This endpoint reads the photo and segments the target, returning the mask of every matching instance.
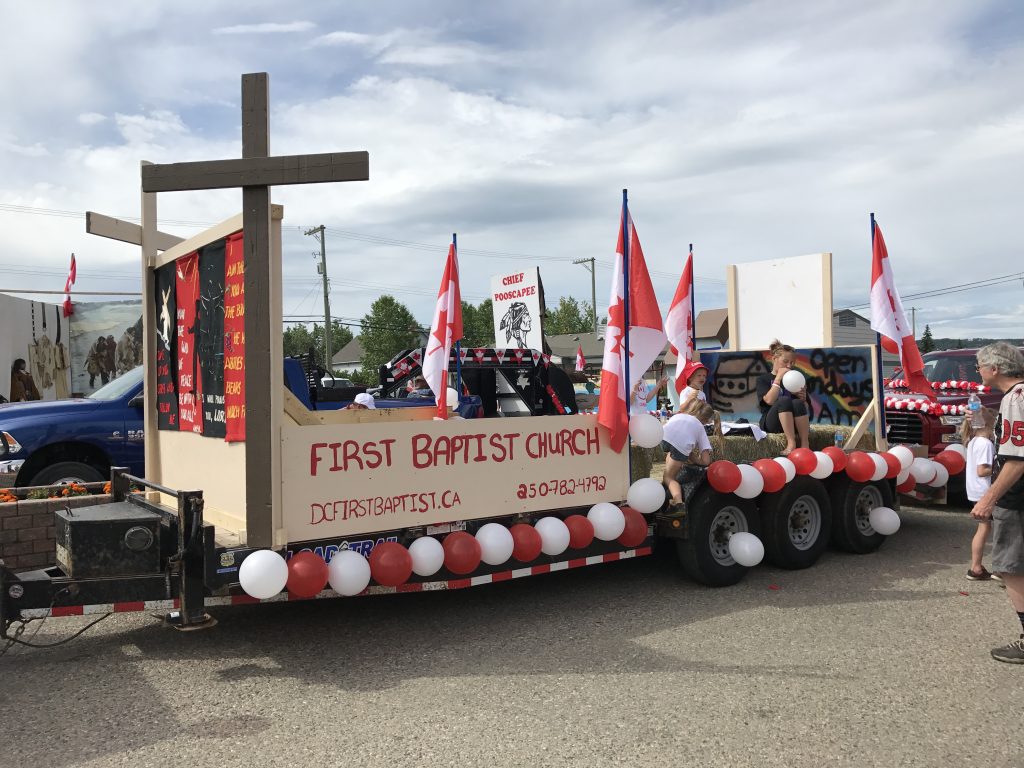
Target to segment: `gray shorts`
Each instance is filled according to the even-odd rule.
[[[1012,510],[997,506],[993,509],[992,522],[991,570],[996,573],[1024,574],[1024,510]]]

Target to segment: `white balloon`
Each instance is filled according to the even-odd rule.
[[[481,548],[481,560],[490,565],[499,565],[505,563],[511,558],[514,546],[514,539],[508,528],[497,523],[487,523],[476,532],[476,538]]]
[[[413,541],[408,548],[409,553],[412,559],[412,570],[418,575],[426,577],[431,576],[438,572],[444,564],[444,551],[442,543],[433,537],[424,536]]]
[[[364,591],[368,585],[371,577],[371,571],[367,559],[361,554],[353,550],[343,550],[334,554],[328,566],[328,581],[332,589],[339,594],[345,596],[352,596],[357,595]]]
[[[663,426],[657,418],[647,412],[630,417],[629,424],[629,433],[634,442],[641,447],[648,448],[657,447],[662,442],[664,431]]]
[[[625,518],[620,508],[610,502],[601,502],[593,506],[588,512],[587,517],[593,525],[595,532],[595,537],[604,541],[613,541],[621,535],[625,527]]]
[[[459,407],[459,396],[457,391],[453,388],[447,388],[446,393],[446,404],[449,409],[453,409]]]
[[[764,556],[764,545],[758,537],[748,532],[738,532],[730,535],[728,546],[730,554],[739,565],[747,567],[753,567],[760,563]]]
[[[911,470],[908,468],[900,471],[896,479],[897,485],[901,485],[907,481],[911,474]]]
[[[814,451],[817,462],[815,469],[811,471],[810,476],[816,479],[824,479],[830,476],[834,470],[834,463],[830,456],[820,451]]]
[[[242,588],[251,597],[259,599],[268,599],[280,593],[285,587],[288,576],[288,565],[282,556],[272,550],[266,549],[250,553],[243,561],[239,569],[239,581]]]
[[[933,461],[932,463],[934,466],[936,473],[935,477],[928,483],[929,486],[937,488],[945,486],[949,480],[949,474],[947,469],[943,465]]]
[[[758,470],[749,464],[737,464],[741,474],[741,481],[734,493],[742,498],[749,499],[755,498],[763,492],[764,486],[764,482],[763,477]]]
[[[629,506],[644,514],[649,514],[658,510],[664,502],[666,494],[664,485],[653,478],[640,478],[631,485],[627,492],[626,501]]]
[[[546,517],[537,521],[534,526],[541,538],[542,544],[541,550],[545,554],[552,556],[561,554],[568,548],[570,540],[570,533],[568,528],[560,518],[554,517]],[[616,508],[621,516],[621,511]]]
[[[935,478],[935,463],[925,458],[918,457],[913,460],[910,470],[918,485],[927,485]]]
[[[966,448],[962,444],[956,443],[955,444],[951,444],[944,449],[946,451],[951,451],[956,453],[960,455],[961,457],[966,458]]]
[[[887,451],[898,459],[903,470],[908,470],[914,460],[913,452],[908,447],[901,445],[897,445],[891,448]]]
[[[869,511],[869,522],[876,532],[887,536],[896,533],[900,527],[900,519],[897,513],[893,509],[886,507],[879,507]]]
[[[878,481],[884,478],[888,471],[888,465],[879,453],[869,453],[869,455],[875,465],[875,470],[871,477],[871,481]]]
[[[790,370],[783,376],[782,383],[784,388],[791,393],[797,393],[806,388],[806,380],[803,374],[796,370]]]
[[[786,482],[789,483],[796,477],[796,468],[792,461],[786,457],[775,457],[773,460],[782,466],[786,474]]]

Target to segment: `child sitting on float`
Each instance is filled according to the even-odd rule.
[[[794,368],[796,357],[794,348],[775,339],[769,347],[772,363],[772,373],[759,375],[756,385],[758,404],[762,414],[759,427],[767,433],[781,433],[785,435],[787,444],[781,455],[786,456],[799,445],[809,447],[809,411],[806,388],[797,393],[790,393],[785,390],[782,383],[784,375]]]
[[[667,489],[669,497],[669,510],[683,502],[682,485],[679,479],[680,473],[684,473],[683,483],[692,479],[705,467],[711,464],[712,447],[704,426],[714,417],[714,411],[710,405],[697,397],[692,398],[680,408],[680,412],[670,418],[664,427],[664,439],[662,446],[666,452],[665,467],[663,482]]]
[[[679,406],[681,410],[693,397],[706,402],[706,397],[703,390],[708,374],[707,368],[698,360],[687,361],[682,371],[682,377],[686,385],[679,394]]]

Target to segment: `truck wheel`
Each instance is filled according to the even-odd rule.
[[[62,461],[48,466],[37,473],[29,482],[33,485],[47,485],[68,484],[72,482],[104,482],[104,476],[92,466],[84,463],[72,461]]]
[[[845,476],[838,476],[834,480],[830,490],[833,513],[832,544],[838,549],[852,553],[863,554],[875,551],[884,541],[886,537],[874,530],[870,523],[869,512],[878,506],[892,506],[892,491],[889,483],[882,481],[863,483],[855,483]]]
[[[749,532],[759,535],[756,506],[752,501],[741,499],[731,494],[720,494],[706,485],[695,494],[692,501],[687,503],[688,539],[676,541],[679,561],[690,578],[702,584],[713,587],[730,586],[741,580],[748,569],[736,563],[728,551],[728,534],[739,532]]]
[[[821,482],[809,477],[797,477],[779,492],[765,495],[761,506],[766,558],[777,567],[788,569],[803,569],[815,564],[827,545],[831,531],[832,517],[830,500]]]

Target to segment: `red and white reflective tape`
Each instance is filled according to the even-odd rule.
[[[358,596],[446,590],[451,590],[507,581],[518,578],[533,576],[650,555],[653,549],[649,546],[635,549],[527,567],[477,576],[441,581],[407,583],[396,587],[370,586]],[[123,602],[77,606],[56,607],[52,609],[25,609],[20,612],[25,619],[151,611],[167,611],[179,608],[179,599],[169,600]],[[205,598],[205,607],[284,602],[311,599],[325,599],[342,597],[330,589],[326,589],[312,598],[295,597],[283,592],[271,598],[261,600],[245,595],[214,596]]]

